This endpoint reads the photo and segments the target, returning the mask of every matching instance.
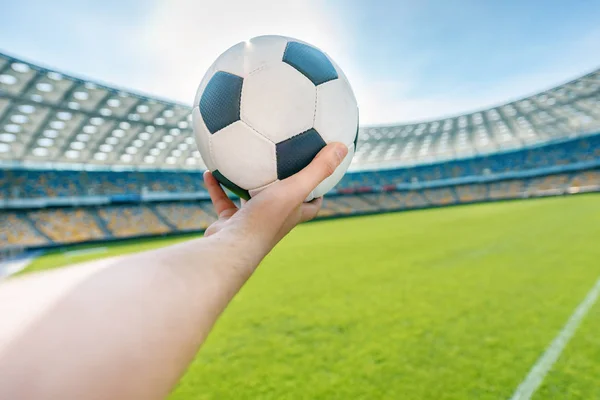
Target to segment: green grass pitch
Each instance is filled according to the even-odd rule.
[[[298,227],[272,252],[228,308],[171,397],[172,400],[249,398],[283,399],[508,399],[600,276],[600,194],[483,204],[316,222]],[[600,399],[600,303],[594,306],[533,399]],[[35,261],[27,271],[50,268],[83,260],[151,248],[186,239],[177,238],[108,245],[106,253],[67,257],[65,251],[55,251]]]

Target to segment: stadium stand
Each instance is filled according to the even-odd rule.
[[[209,205],[208,202],[204,202],[204,208],[201,203],[183,202],[179,202],[177,203],[173,203],[159,204],[154,207],[155,212],[161,216],[179,231],[200,230],[206,229],[216,218],[213,211],[206,211],[205,207]]]
[[[414,191],[409,191],[404,193],[400,192],[397,194],[401,196],[404,195],[404,201],[406,205],[406,208],[414,208],[427,206],[428,202],[420,191],[412,190]]]
[[[337,202],[341,205],[343,209],[349,212],[363,213],[369,211],[378,209],[376,206],[367,202],[360,196],[341,196],[337,198]]]
[[[83,208],[76,208],[72,209],[47,209],[39,211],[34,211],[27,214],[29,218],[34,224],[36,228],[51,240],[57,243],[64,242],[77,242],[98,239],[102,239],[106,236],[95,220],[90,211]]]
[[[425,189],[423,192],[423,196],[427,199],[429,204],[436,205],[447,205],[455,203],[456,199],[451,189],[446,187],[447,188]]]
[[[106,195],[136,193],[141,193],[145,191],[179,193],[204,191],[201,173],[149,172],[127,172],[97,171],[93,172],[85,171],[25,170],[9,170],[5,169],[0,171],[0,198],[29,198],[83,196],[88,195]]]
[[[2,234],[0,238],[2,241],[1,245],[7,247],[13,245],[22,245],[31,246],[49,244],[50,240],[37,231],[34,227],[32,223],[27,220],[25,214],[11,211],[0,213],[0,225],[2,228]]]
[[[401,207],[394,197],[388,192],[381,192],[379,193],[372,193],[363,195],[364,200],[371,204],[375,204],[378,210],[384,211],[391,210],[400,209]]]
[[[471,202],[480,201],[484,201],[487,197],[487,186],[479,184],[469,184],[467,185],[460,185],[455,187],[459,202],[467,203]]]
[[[123,237],[166,233],[173,230],[164,222],[150,209],[146,206],[142,205],[129,205],[127,206],[117,206],[103,207],[98,212],[101,218],[105,221],[108,228],[114,237]]]
[[[490,184],[489,189],[489,194],[488,198],[492,200],[518,198],[523,196],[526,183],[524,180],[504,180],[506,181],[495,182]]]
[[[83,207],[39,208],[21,211],[7,210],[0,212],[0,227],[9,234],[0,237],[0,247],[16,244],[36,247],[54,244],[146,235],[205,230],[216,218],[209,199],[191,201],[145,202],[134,205],[103,206],[95,208]],[[485,183],[450,185],[433,189],[378,191],[326,196],[319,217],[329,217],[449,205],[453,204],[566,194],[600,190],[600,170],[595,169],[566,174],[562,173],[528,178],[507,179]]]
[[[571,181],[570,188],[570,192],[573,193],[588,191],[596,191],[600,189],[600,168],[595,170],[585,171],[575,175]]]
[[[62,74],[0,53],[0,250],[13,246],[40,247],[69,243],[203,230],[216,219],[200,173],[205,167],[194,144],[188,106],[151,98]],[[351,170],[325,199],[319,217],[329,217],[443,206],[454,204],[600,191],[600,69],[562,85],[517,101],[464,115],[420,123],[370,127],[361,127],[357,149]]]
[[[559,174],[555,175],[547,176],[531,179],[528,184],[526,191],[526,196],[532,196],[555,195],[562,194],[566,191],[570,177],[568,174]]]
[[[593,162],[599,160],[600,134],[530,149],[443,163],[409,168],[400,168],[391,170],[350,173],[346,175],[337,187],[341,191],[351,191],[369,187],[437,181],[475,176],[491,176],[505,173],[542,170],[551,167],[575,165],[579,163]],[[146,192],[175,193],[205,193],[201,172],[174,172],[126,171],[122,172],[106,171],[74,171],[1,169],[0,174],[0,199],[60,197],[129,194],[140,194]]]
[[[337,216],[342,215],[349,214],[353,211],[346,205],[338,202],[338,197],[326,196],[324,199],[322,207],[319,213],[319,217],[324,217]]]

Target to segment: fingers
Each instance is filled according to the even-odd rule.
[[[321,208],[323,201],[323,197],[316,198],[310,202],[301,204],[301,213],[300,222],[305,222],[314,219],[317,215]]]
[[[211,173],[210,171],[205,171],[204,176],[203,174],[205,185],[208,191],[215,210],[219,218],[224,217],[229,217],[235,213],[238,209],[233,202],[226,194],[218,182]]]
[[[297,198],[304,199],[325,179],[331,175],[341,163],[347,154],[349,149],[343,143],[330,143],[321,150],[309,165],[296,174],[286,179],[290,191],[292,191]]]

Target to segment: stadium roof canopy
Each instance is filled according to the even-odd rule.
[[[204,169],[203,164],[194,142],[190,121],[190,107],[134,93],[65,75],[0,53],[0,165],[62,168]],[[600,69],[580,78],[547,91],[504,105],[459,116],[419,123],[384,126],[362,127],[352,169],[366,169],[435,162],[532,146],[573,136],[600,131]]]

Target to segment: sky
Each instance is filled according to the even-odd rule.
[[[0,51],[77,76],[188,104],[192,103],[196,88],[205,72],[220,53],[236,43],[261,34],[277,34],[294,37],[316,45],[329,54],[343,69],[351,82],[359,104],[361,123],[370,125],[421,121],[469,112],[496,105],[552,87],[600,67],[600,0],[561,1],[547,0],[389,0],[123,0],[22,0],[16,1],[0,0],[2,11],[0,18]]]

